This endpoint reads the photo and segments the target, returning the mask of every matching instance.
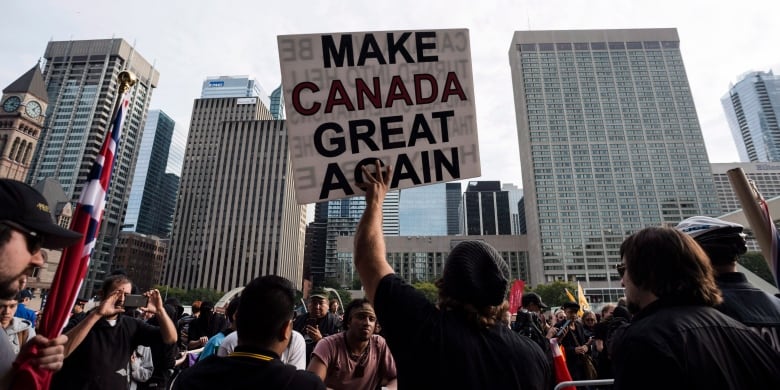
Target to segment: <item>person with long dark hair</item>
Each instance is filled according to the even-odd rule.
[[[757,388],[780,389],[780,353],[774,350],[754,331],[714,308],[722,302],[721,293],[716,284],[710,260],[700,246],[689,236],[672,228],[662,227],[650,227],[639,231],[626,239],[621,245],[620,252],[623,262],[618,267],[625,293],[628,310],[634,314],[630,325],[616,331],[611,340],[615,378],[614,389],[746,389]]]

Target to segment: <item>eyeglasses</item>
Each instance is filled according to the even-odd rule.
[[[25,236],[28,251],[32,254],[38,252],[42,247],[43,237],[36,232],[30,230],[14,222],[3,220],[0,224],[6,225],[8,227],[21,233]]]
[[[623,278],[626,270],[626,265],[623,263],[619,264],[618,263],[615,267],[620,277]]]

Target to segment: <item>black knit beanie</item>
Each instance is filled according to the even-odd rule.
[[[499,305],[505,300],[509,282],[509,268],[499,252],[487,243],[480,241],[462,241],[449,253],[443,272],[443,293],[450,297],[462,302],[472,304],[478,307],[493,306]]]

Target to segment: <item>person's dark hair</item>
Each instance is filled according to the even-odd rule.
[[[236,325],[240,345],[248,344],[263,347],[270,346],[281,330],[293,317],[295,298],[295,291],[291,282],[281,277],[273,275],[266,275],[255,279],[248,284],[242,293],[238,309]],[[262,302],[264,310],[258,310],[256,306]]]
[[[368,299],[360,298],[358,299],[354,299],[348,303],[348,305],[344,309],[344,315],[343,326],[344,330],[348,329],[351,318],[351,314],[354,309],[362,307],[365,303],[371,305],[371,303]]]
[[[684,304],[699,304],[714,306],[722,301],[721,294],[714,281],[714,272],[706,254],[691,237],[672,228],[658,227],[650,227],[641,230],[626,239],[621,245],[620,254],[626,264],[628,275],[633,283],[638,287],[650,291],[659,298],[668,299]]]
[[[181,304],[178,299],[171,297],[171,298],[166,299],[165,304],[170,305],[175,308],[175,314],[174,312],[175,317],[171,316],[172,321],[175,323],[182,317],[184,311],[184,307]]]
[[[126,275],[122,274],[118,274],[114,275],[111,275],[104,279],[101,290],[102,295],[100,299],[104,299],[117,289],[120,285],[128,283],[132,285],[131,281]]]
[[[495,326],[501,319],[501,305],[493,306],[484,306],[480,308],[472,304],[462,302],[449,296],[446,292],[446,285],[444,279],[440,278],[435,283],[439,291],[438,302],[438,307],[442,310],[451,310],[461,312],[469,324],[478,329],[482,329]]]
[[[240,296],[236,296],[231,300],[226,309],[225,314],[228,320],[232,322],[234,314],[237,312],[240,302]]]

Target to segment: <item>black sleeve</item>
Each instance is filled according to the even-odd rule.
[[[404,337],[404,330],[411,326],[418,330],[429,324],[438,311],[434,305],[424,295],[395,274],[391,274],[384,277],[378,285],[374,299],[374,304],[378,319],[385,334],[391,339]]]

